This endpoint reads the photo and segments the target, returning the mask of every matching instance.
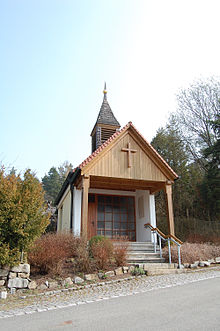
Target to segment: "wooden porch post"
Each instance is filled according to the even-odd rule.
[[[167,216],[168,228],[169,234],[174,235],[175,235],[174,226],[174,217],[173,210],[172,193],[172,183],[169,181],[168,180],[165,186],[166,201],[167,205]]]
[[[90,178],[88,175],[84,175],[82,179],[82,201],[81,220],[81,235],[84,236],[87,240],[87,231],[88,213],[88,192],[90,184]]]

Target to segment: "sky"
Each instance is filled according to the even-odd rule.
[[[57,167],[67,160],[77,167],[91,152],[91,142],[90,133],[95,123],[102,103],[104,82],[107,83],[108,101],[115,116],[122,126],[131,121],[147,140],[151,141],[159,127],[165,126],[171,112],[177,109],[176,96],[179,90],[187,87],[196,80],[212,76],[220,75],[220,51],[219,40],[220,22],[219,18],[220,0],[79,0],[0,0],[0,164],[9,169],[14,166],[20,173],[29,167],[41,179],[53,165]]]

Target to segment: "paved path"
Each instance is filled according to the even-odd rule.
[[[90,287],[76,291],[56,293],[52,296],[32,297],[32,301],[19,308],[0,311],[0,330],[32,330],[112,330],[113,327],[116,330],[138,330],[142,328],[146,331],[146,325],[148,325],[148,330],[158,330],[161,328],[164,330],[189,330],[190,328],[194,330],[220,330],[220,270],[207,270],[207,271],[173,275],[145,277],[138,278],[127,281],[110,283],[106,282],[104,286]],[[174,320],[174,325],[170,322]]]

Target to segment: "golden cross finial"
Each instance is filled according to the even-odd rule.
[[[130,141],[127,145],[127,148],[122,148],[121,151],[129,153],[127,154],[128,156],[128,167],[129,169],[132,165],[131,164],[131,153],[136,153],[137,151],[138,150],[131,149],[131,146]]]

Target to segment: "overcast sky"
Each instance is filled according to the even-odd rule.
[[[53,166],[58,166],[66,160],[76,166],[89,155],[91,150],[90,135],[102,103],[104,81],[107,81],[108,101],[116,117],[122,126],[131,121],[148,141],[152,139],[159,127],[165,125],[170,113],[176,109],[176,95],[179,89],[186,87],[194,80],[220,74],[220,48],[219,44],[220,18],[220,0],[215,0],[79,0],[0,0],[0,122],[0,162],[9,168],[13,166],[21,172],[30,167],[40,179]]]

